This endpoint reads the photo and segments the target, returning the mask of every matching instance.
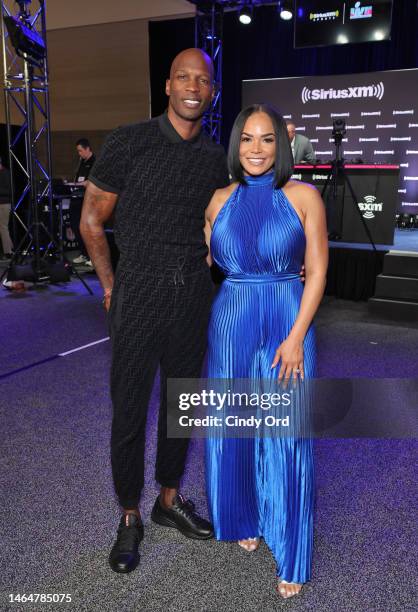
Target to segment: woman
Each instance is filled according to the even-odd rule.
[[[293,169],[293,160],[284,119],[273,109],[265,104],[249,106],[238,115],[232,130],[228,157],[233,183],[226,188],[216,191],[207,209],[205,231],[212,259],[225,271],[226,277],[214,303],[209,330],[208,378],[295,379],[313,378],[315,369],[315,344],[312,320],[321,300],[325,286],[328,246],[324,208],[321,198],[313,186],[290,180]],[[249,439],[212,438],[207,440],[207,477],[208,497],[217,540],[235,540],[248,551],[256,550],[262,536],[273,553],[277,564],[277,590],[285,599],[299,593],[303,583],[310,579],[313,535],[313,472],[312,441],[307,437],[256,437]],[[299,269],[305,263],[305,284],[299,282]]]

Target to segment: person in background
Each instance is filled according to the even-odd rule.
[[[286,124],[291,146],[293,156],[295,164],[306,163],[314,164],[316,160],[316,157],[311,143],[307,137],[296,133],[296,125],[291,121],[287,121]]]
[[[8,169],[3,166],[1,157],[0,159],[0,234],[3,252],[0,258],[3,259],[9,259],[13,250],[13,246],[9,231],[9,222],[11,207],[11,195],[10,174]]]
[[[73,260],[73,264],[81,264],[93,268],[93,265],[88,255],[87,250],[80,232],[80,225],[83,197],[75,197],[71,199],[70,210],[70,221],[71,227],[76,237],[81,253],[78,257]],[[79,165],[75,177],[75,183],[81,188],[85,189],[87,185],[88,177],[96,159],[89,142],[86,138],[81,138],[76,143],[77,152],[79,156]]]

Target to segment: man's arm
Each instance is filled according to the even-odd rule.
[[[312,164],[314,164],[316,160],[316,158],[312,144],[308,138],[306,138],[306,141],[304,151],[304,155],[303,159]]]
[[[104,290],[104,303],[107,311],[110,305],[110,299],[114,281],[114,275],[111,262],[110,251],[104,229],[104,224],[110,217],[115,207],[118,198],[117,194],[104,191],[88,181],[86,192],[84,197],[82,213],[80,225],[80,231],[97,274]]]

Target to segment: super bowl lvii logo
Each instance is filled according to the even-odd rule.
[[[359,1],[355,3],[354,7],[350,8],[350,20],[359,19],[371,18],[373,13],[373,7],[371,6],[361,6],[361,1],[360,3]]]

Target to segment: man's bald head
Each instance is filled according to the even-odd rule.
[[[213,63],[208,54],[201,49],[197,48],[189,48],[180,52],[174,59],[171,65],[170,72],[170,79],[171,79],[176,70],[189,65],[205,67],[210,76],[213,83],[214,71]]]
[[[290,121],[286,121],[286,124],[289,137],[290,141],[293,141],[294,138],[296,133],[296,126],[294,122],[289,120]]]

